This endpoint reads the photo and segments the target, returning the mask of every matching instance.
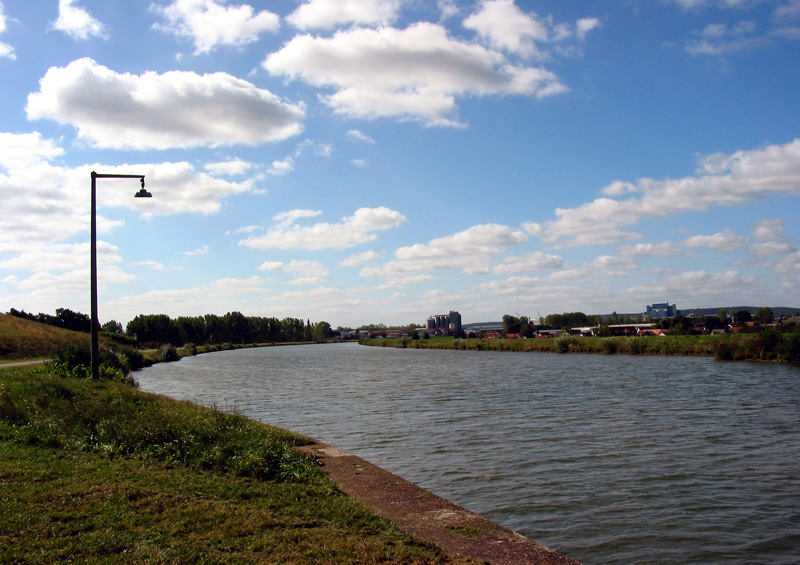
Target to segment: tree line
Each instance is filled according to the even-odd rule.
[[[183,316],[172,318],[165,314],[138,315],[127,324],[124,333],[134,338],[142,347],[151,347],[163,344],[171,344],[178,347],[188,344],[225,344],[296,342],[325,340],[332,336],[331,325],[325,321],[314,323],[291,317],[284,318],[247,316],[235,310],[224,315],[207,314],[200,316]],[[75,331],[90,332],[91,321],[89,316],[63,308],[56,309],[56,316],[44,314],[33,315],[11,308],[10,315]],[[113,333],[123,333],[122,324],[112,320],[102,325],[101,330]]]
[[[155,344],[170,343],[177,346],[188,344],[218,344],[231,343],[235,344],[315,341],[322,341],[332,336],[330,323],[324,321],[313,324],[308,320],[289,317],[283,318],[246,316],[240,312],[234,311],[221,316],[213,314],[207,314],[200,316],[181,316],[174,319],[165,314],[138,315],[126,325],[126,334],[135,337],[140,344]]]

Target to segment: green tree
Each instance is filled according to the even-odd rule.
[[[125,333],[121,323],[114,320],[110,320],[101,326],[101,330],[107,332],[121,334]]]
[[[321,342],[326,340],[331,337],[331,326],[327,321],[323,321],[316,323],[313,327],[313,332],[312,332],[314,341]]]
[[[772,309],[768,307],[760,307],[756,309],[754,316],[755,320],[761,324],[767,324],[772,323],[774,319],[774,315]]]
[[[508,334],[515,334],[520,332],[521,321],[518,317],[506,314],[502,317],[503,327],[503,333],[507,335]]]

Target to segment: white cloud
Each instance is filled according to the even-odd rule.
[[[338,264],[341,266],[362,266],[373,261],[377,260],[380,256],[377,252],[373,251],[368,251],[361,253],[352,255]]]
[[[404,0],[305,0],[296,10],[286,17],[287,21],[299,29],[306,29],[317,28],[330,29],[346,24],[371,25],[388,25],[396,19]]]
[[[689,247],[708,247],[716,251],[727,252],[731,252],[745,246],[748,242],[747,238],[728,229],[709,236],[699,235],[687,239],[684,244]]]
[[[632,245],[621,246],[618,251],[620,255],[629,256],[671,257],[686,255],[686,251],[681,245],[671,241],[665,241],[658,243],[640,243]]]
[[[218,176],[222,175],[227,176],[238,176],[244,174],[249,170],[254,167],[253,163],[248,162],[238,159],[228,161],[204,164],[204,168],[213,175]]]
[[[464,27],[476,31],[491,48],[505,51],[527,57],[543,57],[548,55],[540,50],[539,44],[563,41],[572,38],[583,40],[588,32],[601,26],[600,20],[593,18],[580,18],[573,28],[565,24],[554,25],[551,18],[541,18],[536,13],[524,13],[513,0],[483,0],[480,4],[480,10],[468,17],[463,23]]]
[[[526,14],[515,4],[514,0],[484,0],[480,5],[482,9],[466,19],[463,24],[466,28],[475,30],[494,48],[516,52],[528,57],[538,55],[540,51],[535,43],[548,41],[550,34],[547,24],[534,14]]]
[[[0,132],[0,191],[3,195],[3,212],[0,216],[0,253],[17,254],[30,250],[34,246],[61,242],[89,228],[87,193],[92,169],[101,173],[142,174],[147,177],[148,187],[155,197],[151,199],[135,199],[131,197],[139,186],[135,179],[102,179],[98,181],[98,231],[102,234],[119,225],[119,221],[110,221],[103,215],[105,207],[118,206],[137,210],[146,216],[175,214],[189,212],[208,214],[218,211],[223,200],[231,195],[252,190],[252,180],[248,179],[238,183],[225,181],[197,171],[188,163],[159,163],[108,166],[96,163],[75,168],[61,167],[54,162],[64,151],[52,140],[43,139],[39,133],[13,134]]]
[[[187,251],[183,253],[186,256],[196,256],[203,255],[207,254],[209,250],[209,246],[208,245],[204,245],[201,247],[191,251]]]
[[[695,35],[699,36],[686,44],[686,51],[693,55],[722,56],[755,49],[763,47],[771,42],[769,38],[758,33],[757,23],[747,20],[732,26],[725,24],[711,24]]]
[[[364,142],[372,144],[376,143],[372,138],[362,132],[358,130],[350,130],[347,134],[348,139],[355,142],[356,141]]]
[[[281,23],[277,15],[266,10],[255,13],[251,5],[224,5],[213,0],[177,0],[166,6],[156,6],[155,10],[166,18],[167,23],[153,26],[178,36],[191,39],[195,47],[195,54],[209,53],[219,46],[241,46],[257,41],[261,32],[275,32]]]
[[[0,41],[0,58],[16,59],[16,55],[14,53],[14,48],[7,44]],[[6,16],[4,12],[3,2],[0,2],[0,34],[4,33],[7,29]]]
[[[423,273],[436,270],[449,269],[457,269],[473,274],[488,273],[492,257],[503,252],[507,247],[523,243],[529,239],[523,232],[499,224],[485,224],[476,226],[452,235],[435,239],[426,244],[416,244],[412,246],[399,248],[395,253],[397,260],[375,267],[365,267],[361,272],[361,276],[367,277],[374,276],[392,277]]]
[[[240,241],[240,245],[262,249],[270,248],[287,249],[297,248],[313,250],[336,248],[340,249],[375,240],[377,236],[372,232],[394,228],[403,224],[407,220],[402,214],[384,207],[377,208],[360,208],[351,216],[343,218],[341,222],[334,224],[321,222],[310,226],[297,225],[295,221],[300,218],[319,214],[319,212],[299,211],[286,212],[275,217],[277,224],[267,230],[264,235],[254,235]]]
[[[418,23],[402,30],[390,28],[341,30],[332,37],[296,36],[280,50],[268,56],[262,64],[270,73],[304,81],[318,87],[332,87],[336,92],[321,98],[337,112],[359,118],[389,117],[418,120],[430,125],[461,126],[454,118],[456,111],[455,97],[470,95],[481,96],[510,94],[545,97],[567,90],[553,73],[542,68],[513,66],[498,52],[451,38],[443,27],[429,23]]]
[[[284,102],[269,92],[225,73],[199,75],[193,72],[174,71],[161,74],[146,72],[139,76],[126,73],[117,73],[87,58],[74,61],[65,67],[51,67],[40,81],[40,91],[29,95],[26,110],[29,119],[50,119],[76,127],[80,138],[99,148],[130,149],[160,149],[239,144],[256,145],[285,139],[302,132],[303,109]]]
[[[64,32],[74,39],[86,40],[92,37],[106,38],[102,24],[96,19],[85,9],[74,5],[74,0],[59,0],[58,4],[59,10],[59,14],[57,19],[52,25],[53,29]]]
[[[725,157],[714,156],[713,173],[702,173],[697,176],[661,181],[642,179],[636,183],[636,191],[642,195],[622,200],[601,198],[574,208],[565,209],[557,208],[555,212],[557,219],[541,223],[530,223],[523,226],[528,233],[550,242],[574,245],[597,245],[621,242],[639,237],[626,229],[647,217],[664,218],[691,211],[704,211],[716,206],[729,206],[767,197],[772,194],[800,195],[800,138],[783,145],[772,145],[749,151],[739,151]]]
[[[289,263],[285,263],[278,261],[267,261],[258,267],[259,270],[274,272],[286,272],[299,274],[308,277],[312,277],[323,278],[328,276],[329,272],[322,264],[316,261],[306,260],[293,260]]]
[[[521,256],[509,257],[504,258],[504,264],[495,266],[493,270],[496,274],[506,275],[557,269],[562,269],[564,266],[564,259],[559,256],[548,254],[538,251]]]
[[[294,170],[295,166],[294,160],[290,157],[285,158],[287,159],[273,161],[269,169],[268,173],[279,176],[286,174]]]

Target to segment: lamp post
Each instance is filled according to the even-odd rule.
[[[93,379],[99,379],[99,353],[98,330],[99,323],[98,319],[97,296],[97,263],[96,240],[96,178],[139,178],[141,183],[141,189],[133,196],[138,198],[145,197],[152,197],[151,193],[145,190],[145,175],[106,174],[102,174],[91,171],[91,178],[91,285],[91,375]]]

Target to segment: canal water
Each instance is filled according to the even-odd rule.
[[[154,366],[135,374],[142,389],[226,410],[237,410],[252,418],[289,429],[352,452],[431,491],[571,557],[589,563],[800,563],[800,368],[776,364],[722,363],[709,358],[453,351],[380,348],[346,344],[258,348],[215,353]]]

